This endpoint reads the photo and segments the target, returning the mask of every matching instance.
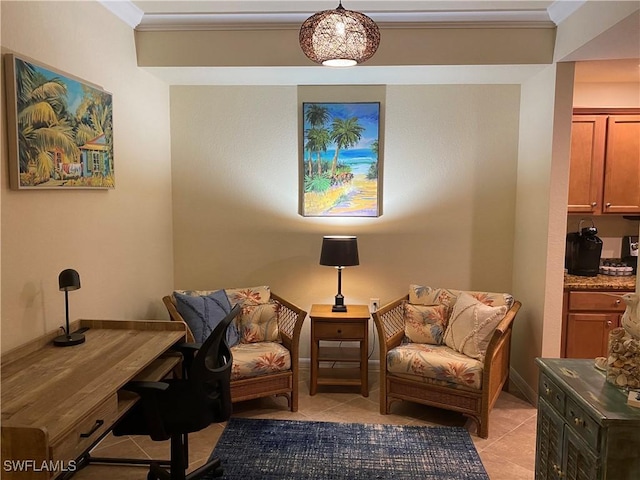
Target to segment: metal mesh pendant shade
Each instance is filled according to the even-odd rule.
[[[299,34],[300,45],[306,56],[314,62],[329,66],[350,66],[364,62],[374,55],[380,43],[380,33],[378,27],[372,19],[361,13],[344,9],[340,3],[336,9],[323,11],[315,14],[309,18],[302,24]]]

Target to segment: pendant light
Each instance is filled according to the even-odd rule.
[[[311,16],[302,24],[299,34],[299,43],[306,56],[315,62],[327,66],[352,66],[364,62],[374,55],[380,43],[380,34],[378,26],[372,19],[361,13],[345,9],[340,2],[336,9],[322,11]]]

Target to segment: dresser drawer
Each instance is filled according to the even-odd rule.
[[[329,340],[347,340],[351,339],[358,340],[363,339],[365,335],[365,324],[362,322],[345,322],[341,323],[336,321],[326,322],[316,321],[314,325],[314,333],[316,341],[324,339]]]
[[[626,292],[615,293],[583,292],[569,292],[569,310],[574,311],[601,311],[624,312],[626,306],[619,296]]]
[[[97,407],[81,421],[77,424],[71,432],[55,443],[52,447],[53,452],[52,459],[66,462],[76,459],[81,455],[104,433],[109,430],[117,418],[118,412],[118,408],[117,395],[113,395]]]
[[[539,396],[547,400],[548,403],[553,406],[556,411],[561,415],[564,415],[565,399],[565,393],[553,382],[544,374],[541,374],[539,384]]]
[[[592,418],[579,406],[569,397],[566,402],[565,419],[571,425],[573,429],[594,451],[598,452],[598,438],[600,427],[598,423]]]

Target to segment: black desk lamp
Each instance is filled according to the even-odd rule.
[[[71,346],[83,343],[85,342],[85,336],[80,333],[70,333],[69,318],[68,295],[68,291],[76,290],[80,288],[80,278],[78,272],[72,269],[65,269],[59,275],[59,290],[65,292],[65,300],[66,322],[65,334],[57,337],[53,341],[55,346]]]
[[[357,237],[353,236],[324,236],[323,240],[320,261],[320,265],[333,266],[337,268],[338,272],[338,292],[335,298],[335,303],[331,310],[334,312],[346,312],[348,308],[344,304],[344,298],[341,292],[341,273],[343,268],[347,266],[355,266],[359,265],[359,261],[357,243]]]

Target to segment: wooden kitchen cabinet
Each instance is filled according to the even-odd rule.
[[[561,356],[567,358],[587,358],[604,357],[608,356],[608,346],[609,332],[613,329],[619,327],[621,317],[627,307],[619,296],[630,292],[618,290],[613,291],[573,291],[565,292],[564,299],[564,314]]]
[[[608,342],[609,332],[613,329],[619,327],[619,314],[601,313],[584,314],[582,313],[572,313],[568,315],[567,324],[567,337],[566,358],[594,358],[600,356],[606,357],[608,354]]]
[[[600,213],[602,200],[605,148],[606,125],[607,117],[602,115],[574,115],[572,125],[568,207],[568,213],[584,213],[593,214]]]
[[[640,115],[611,115],[607,114],[587,115],[573,115],[572,131],[568,207],[568,213],[585,213],[593,215],[606,214],[640,214]]]
[[[610,213],[627,214],[640,213],[640,115],[612,115],[608,117],[606,147],[603,198],[603,213]]]

